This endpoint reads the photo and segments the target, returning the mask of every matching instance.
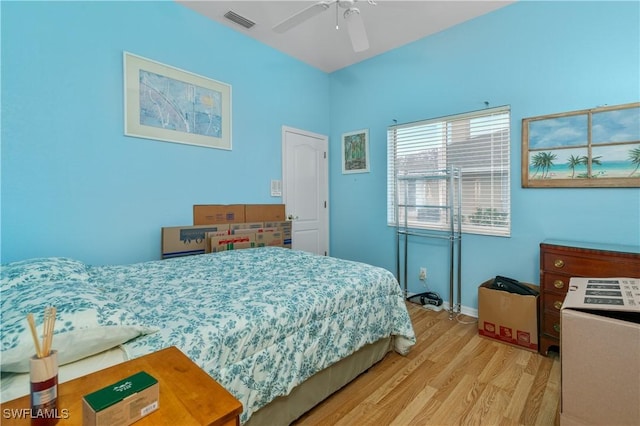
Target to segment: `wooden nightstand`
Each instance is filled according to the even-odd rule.
[[[57,425],[82,425],[82,396],[114,383],[140,371],[145,371],[159,381],[159,409],[136,422],[135,426],[152,425],[196,425],[239,426],[239,416],[242,411],[242,405],[231,394],[175,347],[170,347],[154,353],[134,359],[59,385],[58,394],[59,413],[68,409],[68,418],[61,418]],[[30,405],[29,395],[19,398],[0,405],[3,426],[17,424],[26,425],[30,423],[29,418],[15,419],[4,415],[12,410],[29,409]]]

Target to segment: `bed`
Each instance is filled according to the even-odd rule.
[[[393,275],[384,269],[365,264],[275,247],[265,247],[185,257],[127,265],[93,266],[68,258],[35,259],[3,265],[1,272],[2,296],[2,401],[28,393],[28,367],[26,361],[34,350],[25,319],[28,312],[42,312],[46,303],[56,306],[58,311],[53,347],[59,351],[61,382],[174,344],[232,393],[243,405],[241,424],[288,424],[384,357],[391,350],[406,355],[416,340],[401,290]]]

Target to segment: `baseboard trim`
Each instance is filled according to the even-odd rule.
[[[471,308],[463,305],[462,307],[461,305],[461,313],[463,314],[471,317],[478,318],[478,313],[477,309]],[[448,310],[449,308],[449,303],[447,302],[443,302],[443,305],[444,309]]]

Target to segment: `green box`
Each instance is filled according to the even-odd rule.
[[[129,425],[159,408],[159,388],[158,381],[146,372],[142,371],[83,397],[83,425],[108,425],[112,426]]]

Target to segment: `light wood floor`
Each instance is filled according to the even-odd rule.
[[[407,303],[417,337],[417,343],[406,358],[392,352],[367,372],[296,421],[295,426],[321,425],[557,425],[560,394],[560,363],[557,356],[549,357],[479,337],[476,319],[462,315],[458,319],[450,320],[447,311],[435,312],[426,310],[417,304]]]

